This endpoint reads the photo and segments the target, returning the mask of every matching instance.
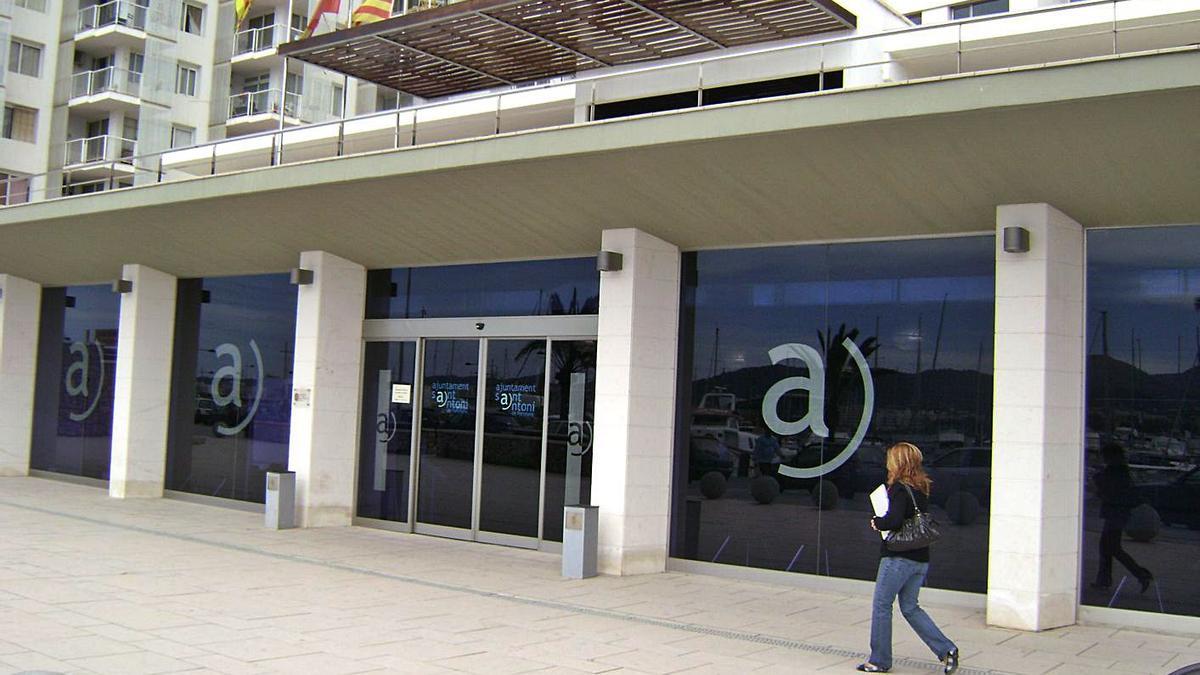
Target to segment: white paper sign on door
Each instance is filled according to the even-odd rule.
[[[391,384],[391,402],[401,404],[411,404],[411,384]]]

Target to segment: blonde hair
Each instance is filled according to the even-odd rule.
[[[901,441],[889,447],[886,455],[887,481],[889,485],[893,485],[898,481],[929,495],[932,482],[923,468],[922,464],[923,454],[917,446],[909,442]]]

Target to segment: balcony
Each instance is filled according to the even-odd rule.
[[[234,55],[233,59],[236,63],[239,59],[254,58],[265,55],[273,55],[277,46],[282,43],[298,39],[302,32],[298,29],[291,29],[281,24],[257,28],[253,28],[240,31],[235,34]]]
[[[87,113],[110,112],[114,110],[136,111],[140,105],[142,73],[109,66],[111,67],[77,73],[71,76],[71,94],[68,104],[72,110]]]
[[[277,88],[259,91],[235,94],[230,96],[228,118],[226,123],[228,131],[235,135],[265,131],[278,128],[280,113],[280,100],[283,100],[283,116],[285,126],[295,126],[301,124],[300,115],[301,95],[296,93],[288,92],[284,95]]]
[[[68,140],[65,152],[64,167],[70,183],[82,182],[92,182],[111,179],[115,182],[133,176],[137,144],[136,140],[128,139],[112,135],[101,135],[93,137]]]
[[[76,43],[84,44],[89,48],[98,48],[110,50],[120,47],[137,48],[146,38],[145,27],[148,8],[144,0],[111,0],[100,4],[80,7],[75,38]]]

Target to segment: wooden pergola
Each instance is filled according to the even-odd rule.
[[[600,67],[649,61],[713,50],[854,28],[857,18],[831,0],[467,0],[282,45],[281,54],[425,98],[430,98],[534,81]]]

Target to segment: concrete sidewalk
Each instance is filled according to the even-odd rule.
[[[866,656],[870,598],[680,573],[571,581],[560,579],[556,555],[359,528],[271,531],[261,527],[261,515],[173,500],[111,500],[103,490],[36,478],[4,478],[0,480],[0,674],[39,670],[66,673],[399,673],[771,673],[850,672]],[[1200,660],[1200,639],[1084,625],[1034,635],[985,627],[981,611],[928,605],[929,612],[961,649],[964,673],[1164,673]],[[940,672],[940,668],[896,612],[896,672]]]

